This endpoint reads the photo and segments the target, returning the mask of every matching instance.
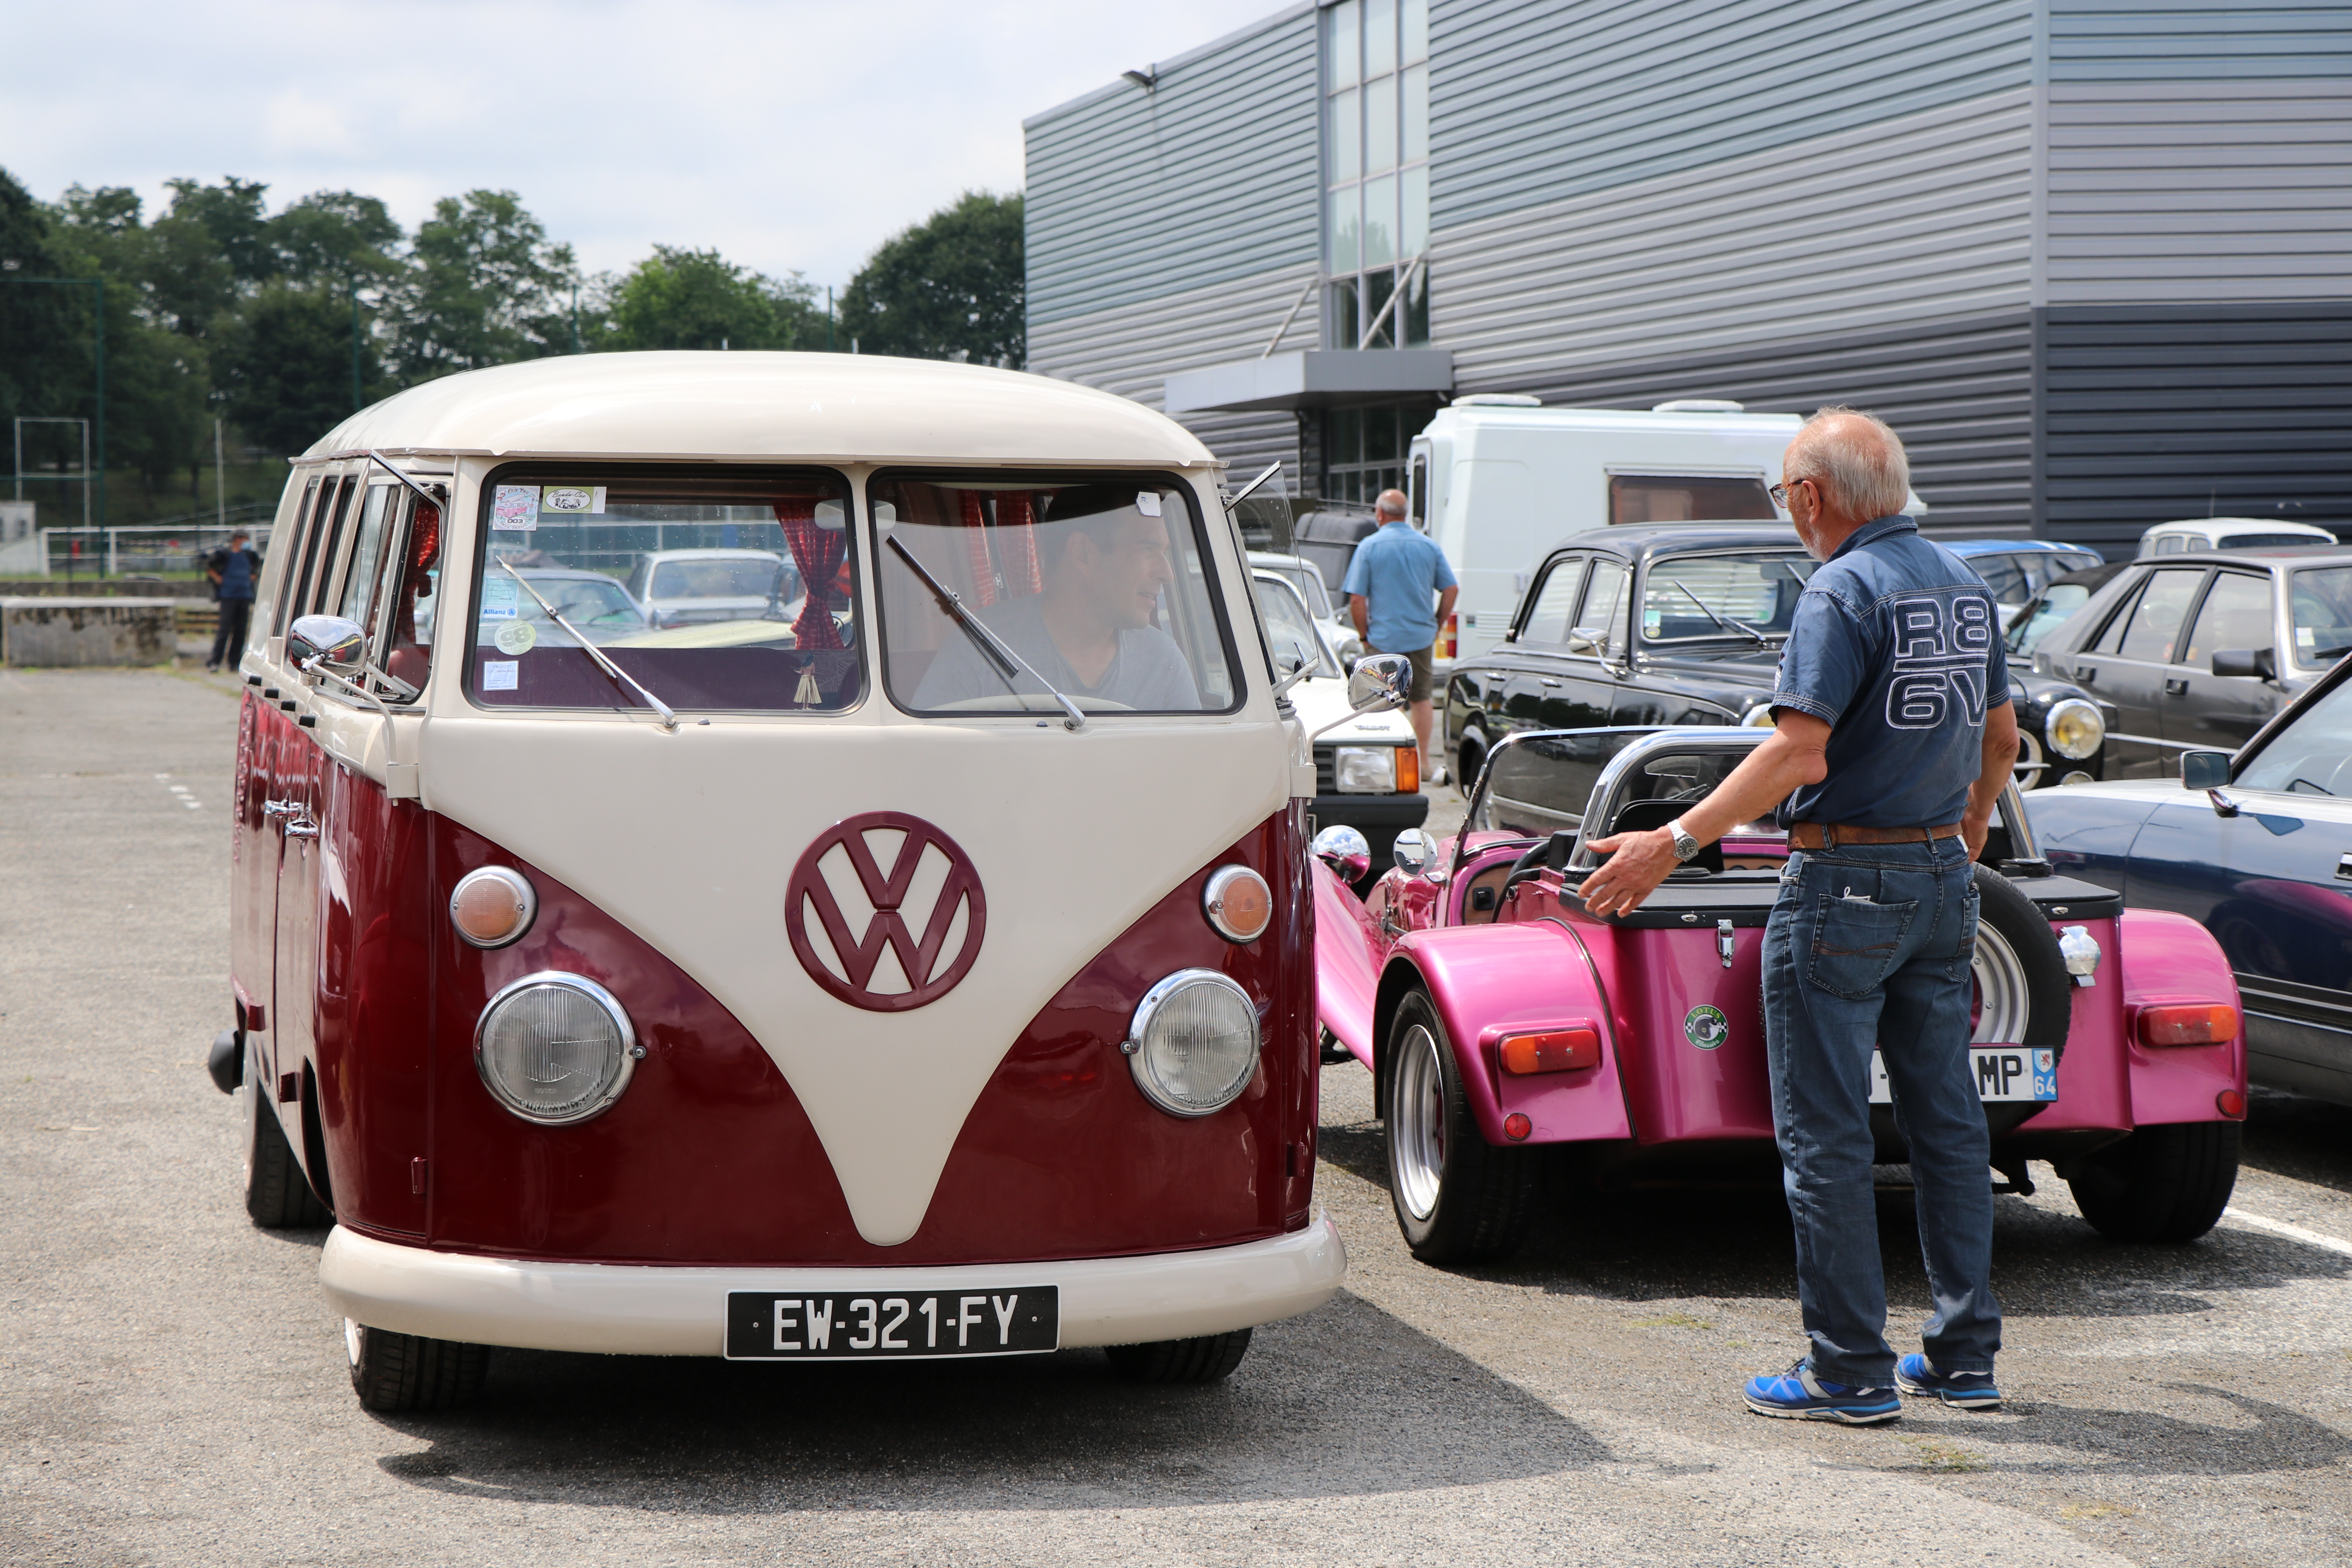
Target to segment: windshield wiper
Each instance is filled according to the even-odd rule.
[[[559,626],[574,638],[576,642],[608,676],[630,688],[660,715],[662,730],[673,733],[677,728],[677,715],[668,706],[620,668],[533,588],[509,562],[501,559],[498,563]]]
[[[887,542],[933,593],[942,607],[968,635],[1016,698],[1023,695],[1013,682],[1016,667],[1034,679],[1066,711],[1065,727],[1074,732],[1082,730],[1087,720],[1082,710],[1040,674],[964,606],[960,596],[939,581],[893,532]]]
[[[1686,597],[1715,623],[1727,631],[1734,631],[1749,637],[1760,646],[1769,646],[1769,637],[1760,630],[1744,622],[1729,619],[1715,611],[1678,579],[1670,577],[1665,581]]]

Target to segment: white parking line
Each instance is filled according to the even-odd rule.
[[[2352,1242],[2290,1224],[2271,1219],[2232,1206],[2225,1209],[2223,1218],[2249,1228],[2274,1235],[2352,1258]]]
[[[160,782],[165,783],[167,789],[182,805],[192,810],[202,810],[201,803],[194,798],[191,791],[184,785],[168,782],[172,776],[167,773],[155,773],[154,777]]]

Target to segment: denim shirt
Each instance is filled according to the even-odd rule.
[[[1781,657],[1772,704],[1818,717],[1832,725],[1824,782],[1795,790],[1778,813],[1783,826],[1800,821],[1881,827],[1938,826],[1959,820],[1980,769],[1983,727],[1987,708],[2010,701],[2009,679],[1995,599],[1982,580],[1954,554],[1920,536],[1913,520],[1898,515],[1874,520],[1856,530],[1812,575],[1800,598]]]

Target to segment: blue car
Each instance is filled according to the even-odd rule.
[[[2103,559],[2097,551],[2086,547],[2037,540],[2000,540],[1939,541],[1977,572],[1993,591],[2004,628],[2011,625],[2019,611],[2040,594],[2058,576],[2100,564]]]
[[[2029,795],[2024,805],[2034,833],[2054,869],[2118,890],[2127,905],[2177,910],[2207,925],[2235,971],[2247,1026],[2249,1080],[2352,1106],[2352,658],[2342,659],[2235,752],[2185,752],[2180,779],[2094,783]]]

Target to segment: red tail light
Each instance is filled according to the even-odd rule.
[[[1597,1030],[1591,1027],[1572,1027],[1565,1030],[1507,1036],[1499,1042],[1499,1058],[1505,1072],[1519,1076],[1587,1069],[1600,1065],[1600,1041]]]
[[[1458,627],[1458,614],[1449,614],[1443,621],[1433,652],[1433,658],[1439,660],[1453,660],[1456,656]]]
[[[2239,1030],[2239,1010],[2221,1004],[2161,1005],[2144,1008],[2137,1016],[2137,1033],[2142,1045],[2151,1047],[2189,1047],[2225,1042],[2235,1037]]]

